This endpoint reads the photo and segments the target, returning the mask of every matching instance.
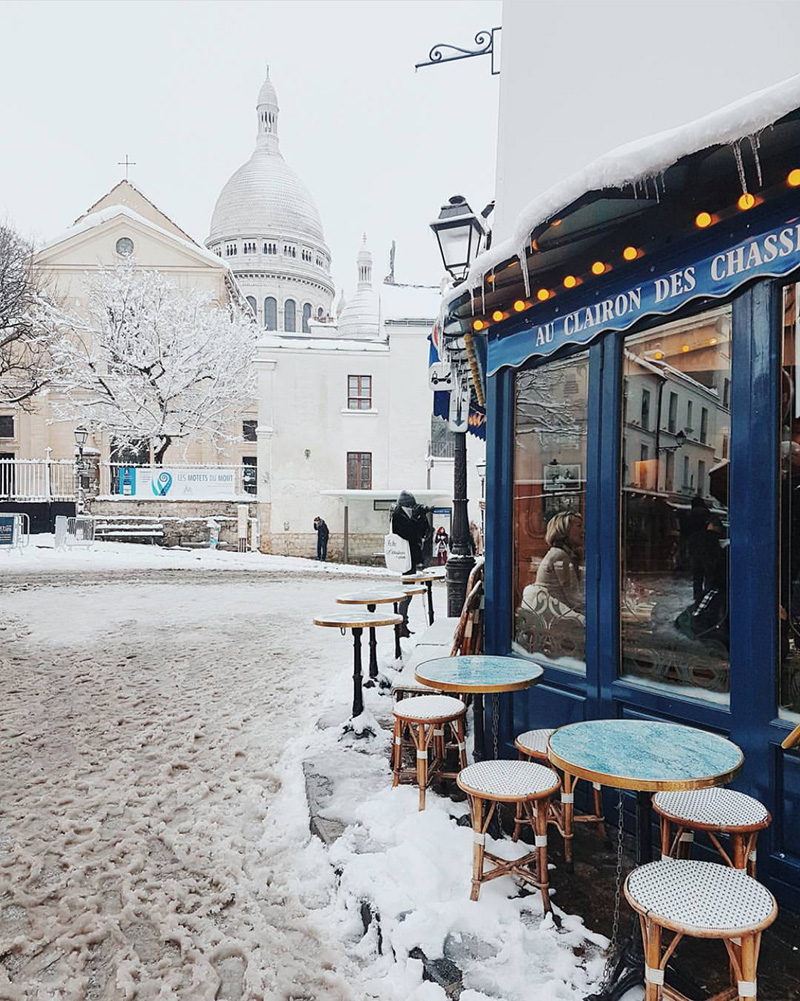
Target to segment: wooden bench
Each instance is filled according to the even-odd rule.
[[[95,527],[95,539],[99,541],[127,541],[131,542],[148,541],[153,545],[158,541],[163,540],[164,534],[163,526],[159,523],[133,523],[121,522],[119,523],[97,523]]]

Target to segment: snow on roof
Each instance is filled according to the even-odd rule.
[[[333,336],[327,337],[305,334],[273,334],[261,335],[259,342],[263,347],[301,351],[350,351],[386,353],[389,349],[387,342],[383,340],[349,339]]]
[[[41,253],[82,233],[98,227],[119,217],[123,216],[163,236],[221,268],[226,271],[230,270],[226,262],[215,254],[190,240],[185,240],[151,222],[126,206],[116,205],[87,215],[71,227],[44,244],[36,253]]]
[[[130,189],[148,203],[186,238],[191,243],[196,245],[196,241],[187,233],[153,202],[144,192],[128,179],[124,178],[118,182],[111,189],[98,199],[83,213],[76,219],[74,225],[90,214],[95,210],[95,206],[99,205],[103,200],[120,188],[126,187]]]
[[[554,185],[532,200],[518,216],[512,236],[479,256],[474,263],[465,282],[448,291],[444,297],[445,305],[460,297],[469,289],[481,285],[485,275],[500,263],[523,253],[531,232],[540,224],[553,217],[588,191],[623,187],[645,178],[656,177],[681,158],[715,145],[728,144],[732,146],[732,156],[738,156],[737,143],[750,136],[756,150],[759,133],[782,117],[800,107],[800,74],[754,93],[685,125],[628,143],[603,155],[579,171]]]
[[[421,320],[432,325],[439,312],[441,304],[441,294],[438,287],[433,288],[425,286],[381,284],[378,289],[381,300],[383,320],[387,321],[410,320],[410,319]]]

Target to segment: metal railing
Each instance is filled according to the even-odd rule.
[[[76,496],[76,473],[75,462],[70,459],[0,459],[0,500],[31,501],[74,500]]]
[[[142,495],[150,499],[165,497],[179,497],[183,499],[198,499],[241,500],[254,498],[257,492],[257,468],[249,464],[168,464],[163,467],[110,462],[90,463],[84,461],[83,480],[84,491],[87,497],[100,496],[112,499],[134,496],[139,500],[139,493],[132,493],[131,484],[138,475],[146,474],[149,482],[163,473],[168,472],[170,488],[159,492],[152,490]],[[40,502],[77,500],[77,471],[75,459],[30,459],[0,458],[0,500]]]
[[[442,439],[438,440],[434,439],[428,443],[428,455],[432,458],[454,458],[454,452],[455,446],[453,440]]]

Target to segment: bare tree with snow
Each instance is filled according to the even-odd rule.
[[[41,274],[37,272],[32,263],[32,247],[10,225],[0,224],[0,403],[27,405],[34,395],[48,384],[50,376],[49,347],[57,329],[58,310],[47,290]]]
[[[88,422],[107,433],[117,446],[134,446],[151,439],[155,446],[155,460],[160,464],[171,442],[196,435],[218,442],[233,439],[230,430],[233,419],[252,399],[254,392],[253,355],[257,331],[250,313],[234,304],[221,304],[208,293],[180,289],[161,272],[136,268],[132,261],[99,270],[90,285],[86,313],[69,319],[69,332],[59,339],[53,350],[57,371],[52,382],[61,397],[53,403],[59,418]]]

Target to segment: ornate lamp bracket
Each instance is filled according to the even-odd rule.
[[[496,45],[496,37],[501,32],[501,27],[496,27],[489,30],[481,30],[475,36],[476,49],[472,50],[445,43],[439,43],[430,48],[427,61],[415,64],[415,69],[473,57],[487,55],[491,55],[491,75],[499,75],[499,43]]]

